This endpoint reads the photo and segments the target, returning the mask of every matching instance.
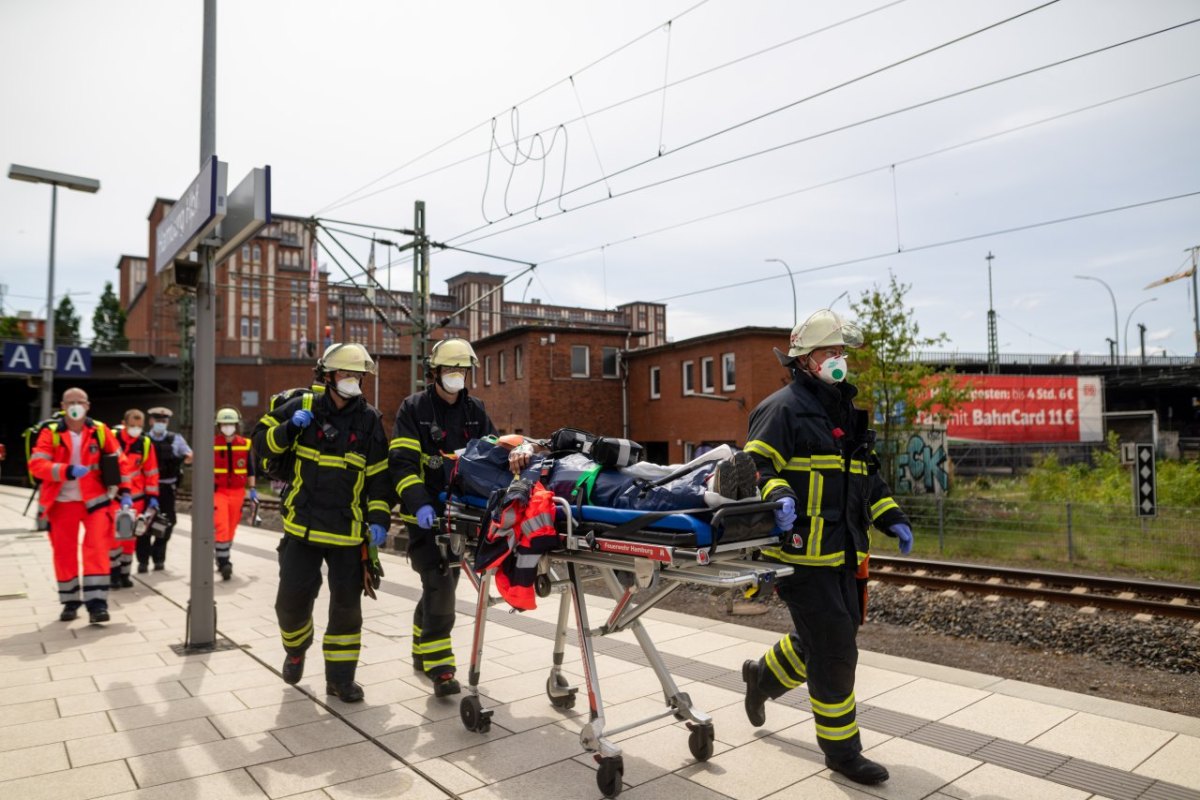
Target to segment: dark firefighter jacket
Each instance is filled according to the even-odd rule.
[[[787,496],[795,497],[797,518],[792,530],[783,535],[780,547],[763,549],[763,557],[792,564],[837,567],[849,564],[857,567],[869,554],[868,526],[873,523],[889,536],[888,526],[908,522],[879,473],[879,463],[873,449],[874,434],[867,429],[866,412],[853,407],[852,399],[858,390],[846,383],[828,385],[798,370],[793,381],[764,400],[751,414],[746,451],[752,454],[759,471],[762,498],[775,501]]]
[[[387,472],[387,441],[379,412],[360,396],[349,401],[340,411],[328,395],[303,392],[264,415],[253,432],[255,460],[281,460],[289,483],[282,499],[284,532],[318,546],[361,546],[369,524],[390,525],[390,488]],[[291,421],[294,412],[304,407],[315,415],[308,426],[300,430]]]
[[[388,456],[392,483],[401,501],[401,518],[415,524],[415,513],[421,506],[429,504],[440,510],[442,505],[437,496],[447,488],[455,451],[465,447],[468,441],[496,433],[481,401],[470,396],[464,387],[451,405],[437,395],[435,386],[431,385],[424,390],[405,399],[397,414]]]

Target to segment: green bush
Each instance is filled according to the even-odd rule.
[[[1129,467],[1120,463],[1118,440],[1115,433],[1110,433],[1104,449],[1097,452],[1094,467],[1085,464],[1061,465],[1054,454],[1049,454],[1035,465],[1025,477],[1029,500],[1049,502],[1074,502],[1122,505],[1132,502],[1132,479]],[[1200,462],[1159,461],[1156,465],[1157,477],[1157,498],[1159,506],[1195,507],[1200,504]]]

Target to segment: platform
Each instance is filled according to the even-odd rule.
[[[410,669],[410,621],[419,583],[401,555],[384,555],[386,575],[378,601],[364,600],[365,624],[359,678],[366,702],[350,706],[325,696],[318,647],[299,687],[288,687],[277,675],[284,656],[274,616],[277,533],[241,526],[233,550],[234,578],[215,582],[219,632],[231,649],[180,656],[188,597],[189,520],[183,519],[170,546],[166,571],[135,576],[136,587],[110,593],[110,624],[60,623],[48,542],[20,512],[29,493],[0,487],[0,798],[111,798],[293,798],[299,800],[400,797],[531,800],[598,797],[592,759],[579,747],[582,701],[572,710],[552,709],[545,695],[557,603],[552,597],[530,614],[491,610],[481,690],[496,711],[488,734],[467,733],[459,720],[457,698],[435,700],[425,679]],[[767,706],[767,726],[752,729],[742,710],[740,663],[760,655],[778,637],[765,631],[654,609],[645,621],[683,689],[715,719],[716,747],[708,763],[696,763],[687,749],[687,732],[671,718],[618,735],[625,759],[623,799],[774,798],[1096,800],[1200,800],[1200,719],[867,652],[861,654],[856,693],[865,751],[892,771],[890,782],[870,788],[851,784],[824,768],[803,689]],[[608,725],[646,716],[661,707],[658,683],[629,633],[596,642]],[[473,604],[469,583],[460,584],[456,653],[465,665]],[[322,628],[328,595],[321,593],[314,620]],[[567,670],[577,672],[578,651],[567,649]]]

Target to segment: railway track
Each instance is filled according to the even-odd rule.
[[[1187,619],[1200,622],[1200,587],[1191,585],[972,564],[956,563],[871,555],[871,578],[885,583],[918,586],[930,589],[1007,597],[1028,601],[1039,601],[1083,607],[1100,608],[1128,613]]]

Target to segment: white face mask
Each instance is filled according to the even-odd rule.
[[[444,390],[452,394],[457,394],[465,388],[465,375],[461,373],[442,374],[441,383]]]
[[[136,439],[142,434],[143,430],[141,427],[126,427],[126,432],[129,437]]]
[[[72,403],[67,406],[66,415],[73,420],[83,420],[86,416],[87,408],[84,404],[78,403]]]
[[[343,397],[348,399],[356,397],[362,394],[361,386],[359,380],[352,378],[343,378],[336,383],[336,391]]]
[[[152,424],[151,429],[152,434],[157,435],[164,435],[167,429],[167,424],[163,422],[157,422]]]
[[[819,379],[829,384],[834,384],[842,382],[846,379],[848,372],[848,366],[845,356],[836,356],[827,359],[821,363],[817,375]]]
[[[220,425],[220,432],[229,439],[237,434],[237,426],[230,424]]]

